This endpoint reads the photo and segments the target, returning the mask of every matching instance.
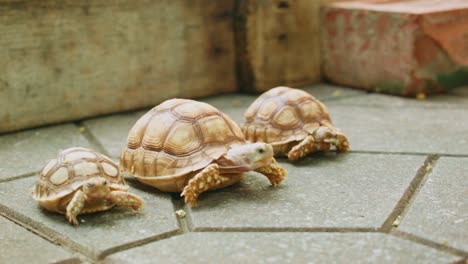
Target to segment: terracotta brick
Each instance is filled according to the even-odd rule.
[[[322,9],[322,42],[324,62],[323,64],[325,77],[332,82],[372,91],[409,96],[446,91],[448,89],[468,83],[468,1],[460,0],[416,0],[408,1],[348,1],[329,4]]]

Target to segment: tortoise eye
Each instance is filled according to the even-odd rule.
[[[259,148],[257,151],[258,153],[263,154],[264,153],[264,149],[263,148]]]
[[[106,186],[107,185],[107,181],[104,181],[103,186]]]

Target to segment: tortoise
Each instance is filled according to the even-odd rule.
[[[186,203],[195,207],[197,199],[202,192],[232,185],[240,180],[243,172],[256,171],[265,175],[273,186],[277,186],[285,177],[286,173],[284,169],[277,164],[273,156],[273,149],[269,144],[263,143],[247,144],[239,127],[232,119],[209,104],[192,100],[175,98],[166,101],[150,110],[135,123],[128,134],[127,145],[122,151],[120,157],[120,167],[122,171],[132,175],[141,182],[166,192],[180,192]]]
[[[65,214],[68,221],[75,225],[79,224],[77,217],[80,214],[90,213],[109,209],[116,205],[121,206],[129,206],[136,210],[140,208],[143,204],[143,200],[134,194],[127,192],[128,188],[116,164],[110,159],[104,155],[89,149],[78,147],[74,147],[63,150],[59,153],[57,158],[49,160],[40,173],[35,185],[33,193],[33,198],[38,201],[41,206],[50,211]]]
[[[324,104],[314,97],[306,92],[302,90],[286,87],[276,87],[264,93],[253,102],[246,111],[244,115],[245,124],[241,128],[247,140],[251,142],[266,142],[273,146],[275,156],[287,156],[289,160],[294,161],[300,159],[313,152],[334,149],[338,152],[347,152],[349,149],[349,143],[347,137],[337,128],[332,123],[327,109]]]

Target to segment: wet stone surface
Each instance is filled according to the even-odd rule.
[[[396,107],[365,107],[341,105],[341,102],[337,101],[328,106],[335,125],[343,131],[348,137],[352,151],[392,152],[436,154],[468,154],[468,137],[462,136],[468,134],[468,117],[467,110],[461,109],[432,109]]]
[[[207,261],[221,263],[310,263],[313,259],[313,263],[348,263],[354,260],[360,260],[359,263],[446,263],[457,260],[457,258],[437,251],[427,247],[382,234],[374,233],[355,234],[351,233],[273,233],[240,233],[236,232],[222,233],[192,233],[174,237],[159,242],[146,245],[139,248],[121,252],[108,257],[104,263],[151,263],[155,260],[165,263],[206,263]]]
[[[34,226],[44,230],[43,232],[52,236],[60,235],[78,244],[86,251],[94,255],[98,255],[104,251],[124,244],[157,236],[166,233],[177,232],[178,228],[177,221],[174,214],[170,196],[135,183],[138,188],[130,188],[130,192],[137,194],[145,201],[144,208],[140,211],[134,211],[130,208],[122,207],[116,207],[106,211],[78,216],[80,223],[78,227],[71,225],[66,219],[64,215],[49,212],[39,207],[38,203],[30,196],[35,181],[35,177],[28,178],[0,184],[0,204],[5,206],[14,211],[13,214],[29,222]]]
[[[252,228],[295,228],[299,229],[318,228],[379,228],[383,223],[405,191],[419,168],[423,165],[424,157],[397,155],[347,154],[334,154],[324,155],[318,154],[297,163],[291,163],[283,159],[278,162],[288,170],[288,176],[278,188],[271,187],[265,176],[253,172],[245,176],[243,181],[231,187],[202,194],[199,200],[199,207],[190,209],[195,229]]]
[[[13,177],[34,172],[40,171],[45,164],[46,160],[55,158],[60,151],[67,148],[75,146],[90,147],[89,143],[80,133],[78,128],[72,124],[53,126],[44,128],[34,129],[16,133],[8,134],[0,136],[0,158],[1,162],[0,169],[0,181]]]
[[[0,263],[53,263],[66,260],[75,263],[79,263],[79,259],[69,252],[59,247],[32,233],[26,229],[0,216]]]
[[[437,163],[424,186],[412,206],[410,207],[399,228],[403,231],[463,250],[468,252],[468,185],[467,170],[468,158],[457,158],[443,157]]]
[[[0,135],[0,263],[37,263],[103,263],[179,263],[184,262],[201,263],[212,262],[235,263],[249,262],[260,263],[303,263],[307,262],[336,263],[453,263],[468,258],[468,209],[467,205],[468,127],[467,88],[455,90],[445,95],[428,97],[425,101],[376,94],[325,84],[304,88],[324,102],[330,111],[333,122],[350,138],[351,152],[347,154],[315,153],[301,161],[293,163],[283,158],[277,160],[290,172],[287,178],[279,188],[273,188],[265,177],[256,173],[248,173],[241,182],[230,187],[204,193],[199,197],[199,207],[189,209],[176,194],[168,194],[142,185],[127,176],[131,191],[145,199],[144,209],[138,212],[125,208],[116,207],[104,212],[78,216],[81,225],[76,228],[66,221],[65,216],[45,211],[30,197],[36,174],[48,159],[55,157],[60,150],[73,146],[88,147],[105,153],[117,161],[129,130],[145,110],[94,118],[80,122],[85,130],[74,124],[59,125]],[[237,122],[242,123],[244,111],[258,95],[229,94],[200,99],[213,105],[229,115]],[[417,173],[430,154],[438,154],[440,158],[429,175]],[[398,212],[402,212],[401,221],[395,232],[387,233]],[[184,209],[185,217],[177,217],[175,211]],[[421,186],[413,186],[416,179],[422,179]]]

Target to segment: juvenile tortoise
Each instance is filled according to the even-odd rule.
[[[182,192],[186,203],[195,206],[198,196],[205,191],[221,188],[238,182],[241,178],[243,172],[252,171],[260,172],[268,178],[272,185],[277,186],[284,178],[286,173],[284,169],[278,165],[273,157],[273,150],[270,145],[263,143],[247,144],[239,127],[232,119],[209,104],[185,99],[172,99],[164,102],[152,109],[138,120],[130,131],[127,140],[127,146],[122,151],[120,157],[120,169],[134,176],[141,182],[166,192]]]
[[[143,204],[143,200],[134,194],[127,192],[128,187],[119,171],[118,166],[109,158],[99,153],[85,148],[77,147],[72,147],[60,152],[57,158],[48,161],[42,170],[36,182],[33,194],[33,198],[38,201],[41,206],[50,211],[65,214],[68,221],[75,225],[79,224],[77,217],[80,214],[90,213],[109,209],[116,205],[121,206],[129,206],[136,210],[140,208]]]
[[[244,115],[245,122],[242,128],[242,130],[247,140],[253,142],[265,142],[271,144],[274,150],[275,156],[287,155],[289,159],[293,161],[302,158],[310,153],[317,151],[328,150],[335,148],[337,152],[347,152],[349,149],[349,143],[347,137],[336,128],[332,123],[327,109],[324,104],[306,92],[302,90],[285,87],[276,87],[264,93],[255,100],[246,111]]]

